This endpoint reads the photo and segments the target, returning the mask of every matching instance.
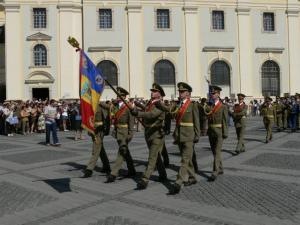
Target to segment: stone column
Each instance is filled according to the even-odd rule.
[[[187,83],[188,83],[193,87],[193,91],[192,96],[205,96],[206,89],[202,88],[207,86],[205,79],[204,74],[201,74],[200,67],[201,64],[200,59],[200,38],[198,8],[191,6],[185,6],[183,8],[185,20],[185,50],[186,60],[185,62]]]
[[[132,97],[137,96],[147,96],[149,92],[145,90],[144,67],[144,47],[143,26],[143,22],[142,7],[139,5],[132,5],[128,4],[127,7],[127,12],[128,20],[127,18],[128,26],[128,62],[129,84],[129,92]]]
[[[288,42],[289,50],[288,48],[289,56],[289,90],[290,94],[295,94],[295,93],[300,91],[299,85],[300,81],[300,65],[299,61],[300,57],[300,32],[299,3],[295,0],[289,0],[288,7],[286,13],[287,13],[288,33]]]
[[[6,98],[11,100],[24,99],[24,74],[22,69],[23,67],[23,59],[24,53],[23,49],[22,40],[24,40],[24,36],[22,32],[21,21],[20,4],[5,4],[5,16],[6,20],[5,29],[6,29],[5,34],[6,35],[5,40],[6,68]]]
[[[82,47],[82,21],[81,6],[80,1],[74,1],[71,3],[67,1],[60,1],[57,7],[58,9],[59,22],[58,29],[58,49],[57,47],[58,55],[58,68],[57,77],[55,78],[55,82],[57,86],[57,96],[52,96],[55,98],[79,98],[79,53],[74,51],[76,50],[67,42],[68,37],[71,36],[76,38]]]
[[[239,75],[238,73],[239,81],[239,88],[236,88],[237,91],[244,93],[247,95],[255,95],[260,94],[258,87],[254,90],[253,79],[254,79],[253,72],[253,63],[252,59],[253,55],[252,36],[251,22],[250,13],[250,8],[246,8],[244,7],[238,6],[236,10],[237,14],[238,42],[238,49]]]

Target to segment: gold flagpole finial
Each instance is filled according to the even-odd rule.
[[[80,50],[80,45],[78,41],[73,37],[69,36],[67,41],[68,41],[71,46],[77,49],[75,50],[78,51]]]

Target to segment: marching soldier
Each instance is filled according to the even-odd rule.
[[[136,170],[135,170],[132,157],[128,148],[128,144],[132,139],[133,135],[134,123],[134,117],[131,115],[130,110],[127,106],[122,100],[118,95],[116,105],[113,109],[113,118],[114,130],[111,135],[117,140],[119,147],[117,158],[111,172],[108,176],[106,182],[109,183],[114,182],[122,166],[123,161],[125,160],[127,164],[128,172],[128,177],[132,177],[136,175]],[[128,91],[121,87],[117,87],[117,91],[125,101],[127,95],[129,95]]]
[[[200,124],[201,136],[206,136],[207,134],[207,114],[206,116],[205,112],[207,105],[207,101],[206,103],[207,99],[206,98],[202,98],[199,105],[199,116]]]
[[[236,152],[236,156],[237,155],[242,152],[245,152],[244,135],[246,124],[246,119],[248,107],[245,103],[244,101],[245,95],[241,93],[239,93],[238,95],[237,93],[238,99],[238,104],[235,104],[232,112],[231,115],[233,118],[236,130],[237,137],[238,141],[235,152]]]
[[[207,107],[206,113],[208,117],[208,135],[211,148],[214,157],[213,168],[213,172],[211,176],[207,181],[215,181],[218,175],[224,173],[222,164],[221,151],[224,138],[225,140],[228,136],[228,110],[227,106],[222,103],[220,99],[220,92],[223,90],[217,86],[211,86],[211,96],[213,104]]]
[[[283,127],[283,120],[282,122],[283,116],[283,109],[284,107],[281,101],[279,96],[277,96],[276,99],[275,103],[272,105],[275,107],[276,113],[276,119],[277,131],[280,132]]]
[[[105,120],[107,117],[109,112],[110,106],[104,103],[100,103],[95,114],[94,125],[95,130],[95,134],[93,134],[89,133],[92,139],[93,143],[92,152],[92,156],[84,172],[83,178],[87,178],[92,176],[93,170],[95,168],[99,155],[103,165],[102,170],[101,172],[108,173],[111,171],[109,161],[103,145],[103,141],[105,133]]]
[[[289,108],[290,108],[286,97],[284,97],[282,98],[283,108],[282,118],[283,124],[283,130],[286,130],[288,126],[288,120]]]
[[[181,155],[181,166],[179,171],[177,175],[177,178],[170,191],[170,194],[176,194],[180,192],[182,184],[186,186],[192,185],[198,182],[195,177],[195,169],[193,163],[194,143],[198,143],[200,134],[199,112],[197,103],[191,101],[190,96],[191,98],[192,87],[186,83],[180,81],[177,85],[179,93],[179,98],[180,102],[177,109],[174,113],[176,121],[176,126],[173,135],[175,142],[179,147]]]
[[[290,127],[292,132],[296,132],[297,126],[297,116],[299,112],[299,106],[294,96],[292,96],[291,99],[290,107],[289,124]]]
[[[298,110],[297,117],[297,128],[299,131],[300,127],[300,110]],[[298,93],[296,93],[296,101],[299,109],[300,105],[300,94]]]
[[[266,143],[267,143],[272,140],[272,129],[274,122],[275,117],[276,119],[276,111],[271,102],[272,102],[272,98],[266,96],[265,101],[260,108],[261,115],[263,116],[263,122],[265,127],[267,131],[266,139]]]
[[[149,179],[151,175],[154,171],[156,166],[157,167],[159,175],[160,180],[163,181],[167,180],[167,174],[163,162],[161,158],[161,153],[165,140],[164,129],[163,131],[165,116],[165,112],[158,108],[155,103],[160,102],[165,95],[163,88],[158,84],[154,83],[150,89],[151,93],[151,99],[146,106],[145,111],[138,111],[136,108],[131,111],[132,115],[133,115],[139,118],[142,118],[145,126],[145,137],[146,141],[149,151],[148,164],[146,170],[143,175],[142,179],[137,183],[137,189],[146,189],[148,185]]]

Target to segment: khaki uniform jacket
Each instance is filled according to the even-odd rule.
[[[131,114],[129,109],[127,107],[125,110],[119,119],[119,120],[114,123],[114,130],[112,134],[113,137],[117,139],[117,141],[125,144],[127,142],[131,140],[133,136],[134,122],[134,118]],[[113,111],[115,114],[118,110],[118,108],[114,106]]]
[[[284,105],[280,102],[275,102],[273,105],[276,111],[276,115],[278,116],[283,114]]]
[[[274,106],[272,105],[269,107],[264,104],[262,105],[260,110],[264,120],[267,122],[274,121],[276,117],[276,110]]]
[[[227,138],[228,136],[228,122],[227,124],[228,118],[228,108],[226,105],[222,104],[222,105],[218,111],[208,116],[208,125],[209,129],[213,129],[217,132],[219,131],[213,126],[221,126],[222,128],[222,136],[223,138]],[[214,107],[212,106],[208,106],[206,109],[206,113],[208,114],[212,111]]]
[[[148,141],[150,141],[156,138],[162,138],[164,135],[163,126],[164,128],[165,112],[161,109],[160,109],[155,105],[154,104],[151,108],[151,110],[143,112],[139,111],[137,117],[142,118],[145,126],[145,139]]]
[[[191,102],[184,114],[179,124],[176,124],[176,126],[173,135],[175,142],[177,143],[194,141],[195,138],[199,139],[200,133],[200,128],[199,115],[198,104],[196,103]]]
[[[245,103],[241,104],[243,105],[237,104],[234,106],[234,110],[231,115],[232,115],[235,125],[236,128],[240,127],[245,126],[245,121],[247,114],[248,107]]]

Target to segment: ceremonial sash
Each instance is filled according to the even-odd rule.
[[[176,124],[179,125],[181,121],[183,116],[187,109],[190,104],[191,100],[190,102],[190,99],[187,99],[186,101],[181,107],[176,117]]]
[[[245,107],[245,103],[241,104],[243,105],[237,104],[236,104],[234,108],[234,112],[237,113],[241,112],[244,108]]]
[[[125,104],[115,113],[114,118],[114,124],[117,124],[119,120],[124,113],[127,107]]]
[[[211,112],[208,113],[209,116],[211,116],[215,113],[220,109],[222,105],[221,101],[219,101],[218,104],[215,105]]]

